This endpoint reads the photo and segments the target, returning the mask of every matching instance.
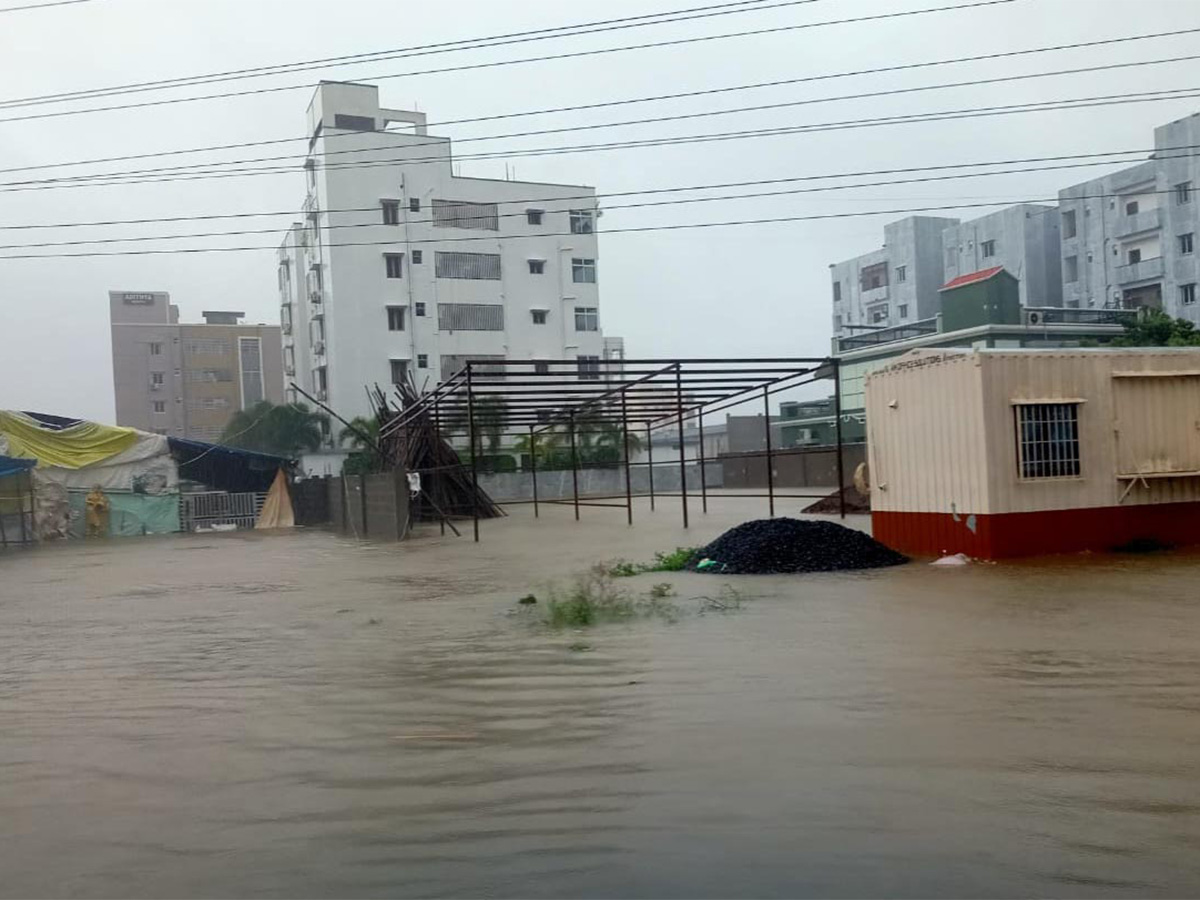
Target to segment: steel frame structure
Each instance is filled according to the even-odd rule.
[[[431,416],[439,435],[450,422],[465,423],[469,450],[472,485],[478,487],[481,430],[529,436],[535,517],[542,503],[571,503],[578,521],[581,506],[625,507],[629,525],[633,523],[631,466],[629,440],[632,429],[646,429],[651,510],[662,493],[654,493],[653,430],[674,425],[679,431],[680,500],[683,525],[689,527],[689,499],[686,453],[683,438],[685,424],[695,418],[699,434],[700,494],[704,513],[709,501],[703,436],[704,417],[762,397],[766,438],[767,497],[771,517],[775,514],[775,497],[794,496],[775,492],[770,424],[770,395],[820,380],[833,379],[838,485],[845,486],[838,358],[739,358],[580,360],[469,360],[465,367],[387,422],[380,432],[381,440],[423,416]],[[624,504],[598,501],[620,499],[620,495],[580,500],[578,483],[579,457],[577,438],[580,430],[597,424],[620,425],[624,443],[619,464],[625,471]],[[537,489],[537,439],[547,431],[565,428],[568,436],[573,488],[571,500],[539,500]],[[474,541],[480,540],[478,507],[472,510]],[[844,493],[839,490],[839,514],[846,516]]]

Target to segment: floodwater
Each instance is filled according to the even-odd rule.
[[[706,539],[761,510],[729,499],[685,534],[667,503],[628,530],[621,510],[587,509],[578,526],[564,507],[486,524],[480,546],[432,532],[402,546],[362,544],[327,534],[185,536],[56,547],[0,557],[0,896],[959,896],[1166,897],[1200,893],[1200,556],[1085,557],[941,571],[922,564],[858,574],[730,579],[675,575],[680,619],[552,633],[513,611],[515,598],[603,557],[635,557]],[[694,598],[730,582],[748,598],[736,612],[698,614]]]

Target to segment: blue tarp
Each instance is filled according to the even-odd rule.
[[[269,490],[277,472],[281,468],[288,472],[295,466],[295,461],[284,457],[172,437],[168,439],[172,454],[178,465],[179,478],[204,484],[213,489],[231,493],[254,492],[265,493]]]
[[[36,466],[38,460],[4,456],[0,454],[0,478],[18,474],[33,468]]]

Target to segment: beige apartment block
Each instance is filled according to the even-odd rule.
[[[178,310],[166,292],[109,291],[117,424],[175,437],[205,441],[218,441],[233,414],[262,400],[281,403],[284,399],[281,332],[278,325],[244,325],[244,313],[229,311],[204,311],[204,324],[180,324]]]

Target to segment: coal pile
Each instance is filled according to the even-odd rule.
[[[879,543],[865,533],[826,521],[807,521],[788,518],[749,521],[730,530],[698,551],[688,567],[696,571],[717,574],[770,574],[804,572],[824,572],[875,568],[903,564],[908,558]]]

